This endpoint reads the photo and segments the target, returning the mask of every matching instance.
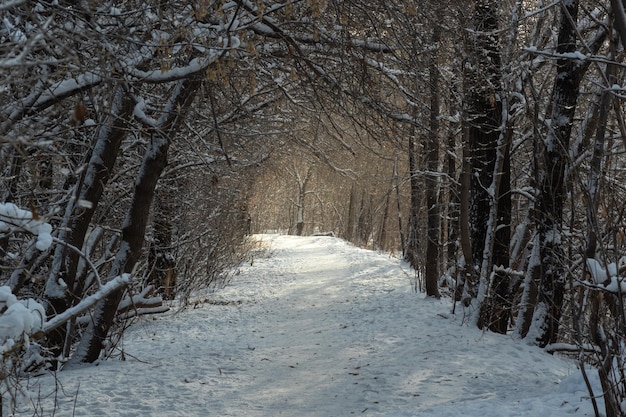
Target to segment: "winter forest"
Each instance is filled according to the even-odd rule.
[[[167,310],[174,299],[188,304],[196,291],[223,286],[235,266],[249,259],[250,234],[273,232],[299,235],[332,234],[358,246],[401,256],[411,267],[415,291],[454,300],[454,311],[470,326],[503,334],[576,359],[582,369],[598,369],[605,408],[596,412],[609,417],[623,416],[626,402],[626,235],[626,4],[621,0],[462,0],[458,1],[378,0],[197,0],[177,1],[5,0],[0,5],[0,333],[2,395],[5,401],[14,396],[24,375],[42,369],[70,367],[109,357],[134,318]]]

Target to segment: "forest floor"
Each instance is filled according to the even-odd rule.
[[[413,291],[406,265],[389,255],[360,249],[332,237],[257,236],[269,250],[241,268],[226,288],[199,298],[196,307],[145,318],[128,330],[122,345],[125,360],[108,360],[93,366],[65,371],[29,381],[35,405],[22,403],[18,415],[59,416],[238,416],[434,416],[527,417],[594,416],[589,396],[575,362],[501,335],[481,331],[464,324],[462,310],[452,315],[450,299],[433,300]],[[596,386],[598,376],[589,371]]]

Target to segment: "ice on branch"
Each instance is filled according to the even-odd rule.
[[[613,293],[626,294],[626,277],[620,276],[620,272],[623,273],[626,269],[626,255],[620,259],[618,263],[608,263],[605,268],[602,263],[595,259],[588,258],[586,261],[587,267],[593,284],[600,287],[605,290]]]
[[[0,203],[0,233],[16,231],[25,231],[37,236],[37,241],[36,245],[37,249],[43,251],[48,249],[52,242],[52,226],[46,222],[33,218],[33,214],[31,211],[22,209],[11,203]]]
[[[45,311],[43,306],[37,302],[31,299],[23,300],[18,300],[16,296],[12,294],[11,289],[7,286],[1,286],[0,291],[0,353],[4,353],[13,349],[18,344],[22,342],[29,343],[29,336],[40,331],[43,327],[45,315]]]

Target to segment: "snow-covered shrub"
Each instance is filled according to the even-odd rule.
[[[45,310],[41,304],[32,299],[20,300],[13,294],[8,286],[1,286],[0,291],[0,351],[2,359],[0,363],[0,393],[2,397],[10,399],[13,404],[18,395],[28,395],[27,390],[21,384],[22,373],[32,365],[40,365],[44,359],[39,353],[39,346],[32,339],[33,335],[37,335],[42,329],[45,321]]]
[[[602,387],[607,416],[624,415],[626,408],[626,313],[624,309],[624,301],[626,294],[626,256],[621,256],[617,262],[607,262],[600,259],[586,258],[586,269],[588,273],[588,281],[584,283],[588,290],[588,300],[585,304],[589,310],[588,336],[594,347],[587,360],[592,362],[598,369],[598,373]]]
[[[46,314],[43,305],[31,298],[20,299],[15,295],[10,286],[0,286],[0,354],[2,359],[0,363],[0,394],[4,398],[15,399],[18,394],[27,394],[20,381],[23,372],[33,366],[40,366],[43,362],[43,358],[40,353],[41,349],[33,337],[41,334],[46,320]],[[32,211],[23,209],[12,203],[0,203],[0,235],[7,236],[18,233],[27,233],[36,236],[35,247],[40,251],[45,251],[49,249],[52,243],[52,226],[43,220],[36,218]]]
[[[184,213],[176,218],[176,234],[173,240],[173,257],[178,260],[177,294],[183,302],[187,301],[192,293],[210,288],[219,288],[225,284],[236,267],[247,259],[247,253],[250,249],[246,237],[249,231],[246,219],[246,196],[240,189],[246,185],[239,183],[222,187],[206,188],[201,180],[194,178],[189,185],[189,195],[194,195],[193,200],[186,202]],[[229,180],[223,179],[224,184]]]
[[[11,203],[0,203],[0,233],[5,233],[13,231],[22,231],[29,232],[37,236],[36,248],[42,251],[48,249],[52,243],[52,235],[51,237],[52,227],[50,224],[34,218],[32,211],[22,209]]]
[[[7,285],[0,287],[0,352],[4,355],[14,349],[16,345],[22,343],[27,345],[30,341],[30,336],[36,333],[42,329],[45,318],[45,311],[43,306],[39,303],[32,299],[22,300],[18,300],[16,296],[12,294],[11,290]]]

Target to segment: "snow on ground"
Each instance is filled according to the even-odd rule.
[[[56,394],[57,410],[53,409],[55,378],[50,375],[31,382],[39,393],[39,416],[225,416],[481,416],[594,416],[581,376],[573,362],[551,355],[506,336],[487,333],[462,325],[462,315],[450,315],[450,301],[426,299],[423,294],[414,294],[403,264],[387,255],[360,249],[332,237],[263,236],[271,256],[255,259],[252,265],[245,265],[227,288],[209,296],[210,301],[181,312],[146,318],[128,331],[123,345],[127,361],[108,360],[90,367],[62,371],[55,376],[62,389]],[[26,404],[19,415],[34,415]]]

